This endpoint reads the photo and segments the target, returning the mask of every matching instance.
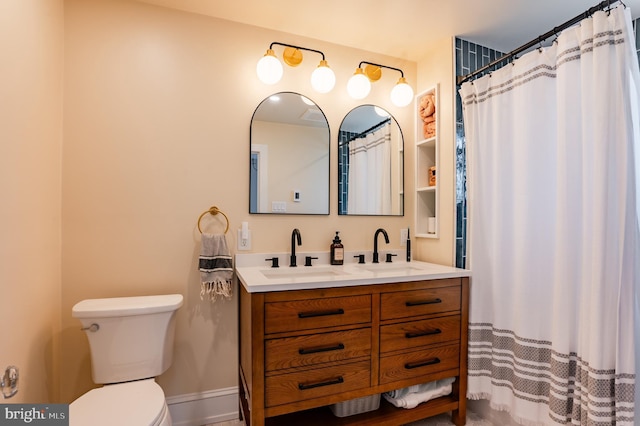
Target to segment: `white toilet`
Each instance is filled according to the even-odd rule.
[[[106,385],[92,390],[70,403],[69,420],[71,426],[148,426],[168,426],[172,423],[162,388],[153,379],[168,369],[172,362],[175,325],[175,313],[182,304],[183,296],[178,294],[150,296],[92,299],[79,302],[72,308],[72,316],[79,319],[89,339],[93,382]]]

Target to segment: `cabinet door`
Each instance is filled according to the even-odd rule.
[[[362,361],[361,362],[339,365],[287,374],[271,376],[266,377],[266,406],[271,407],[284,404],[316,398],[369,387],[370,383],[370,361]]]
[[[380,384],[385,384],[407,379],[417,378],[430,375],[441,371],[452,370],[452,376],[459,374],[459,344],[426,349],[423,349],[412,352],[380,357]]]
[[[380,333],[380,352],[383,353],[414,348],[439,343],[451,341],[457,342],[460,337],[460,315],[454,315],[419,321],[413,321],[381,326]]]
[[[461,310],[461,291],[459,286],[453,287],[447,287],[387,293],[381,295],[381,319],[385,320],[448,312]]]
[[[318,365],[334,361],[339,361],[361,357],[371,357],[371,328],[366,328],[359,329],[281,338],[275,339],[270,339],[265,342],[265,367],[267,372],[291,368]]]
[[[351,296],[323,298],[265,303],[265,330],[266,334],[273,333],[312,329],[345,325],[370,323],[371,319],[371,295]]]

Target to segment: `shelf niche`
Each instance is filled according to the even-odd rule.
[[[415,194],[415,228],[414,235],[419,238],[438,238],[438,183],[439,157],[438,153],[439,143],[439,117],[438,84],[416,95],[415,100]]]

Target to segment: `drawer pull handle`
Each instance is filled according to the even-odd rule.
[[[409,363],[405,364],[405,369],[413,369],[425,366],[433,365],[437,364],[441,362],[439,358],[435,358],[424,361],[412,363]]]
[[[304,349],[305,348],[299,349],[299,353],[300,355],[304,355],[316,353],[332,351],[337,350],[341,350],[345,349],[345,345],[341,343],[340,343],[336,345],[320,346],[312,348]]]
[[[440,298],[435,298],[437,299],[432,299],[420,301],[408,301],[405,303],[407,307],[418,306],[423,305],[434,304],[438,304],[443,302]]]
[[[300,390],[306,390],[324,386],[327,386],[336,384],[340,384],[344,382],[343,376],[339,376],[339,377],[323,381],[307,383],[299,383],[298,386]]]
[[[339,309],[322,311],[315,311],[299,312],[298,315],[299,318],[307,318],[318,317],[322,316],[339,315],[344,314],[344,309],[340,308]]]
[[[405,333],[405,337],[408,338],[414,338],[426,336],[439,334],[443,331],[437,328],[436,329],[428,330],[425,331],[412,333],[410,332]]]

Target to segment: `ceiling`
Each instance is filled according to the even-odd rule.
[[[508,52],[571,19],[597,4],[598,0],[324,0],[318,1],[294,0],[138,0],[147,3],[192,12],[316,39],[413,61],[420,61],[429,43],[446,37],[456,36],[501,51]],[[640,0],[623,0],[630,7],[634,18],[640,17]]]

